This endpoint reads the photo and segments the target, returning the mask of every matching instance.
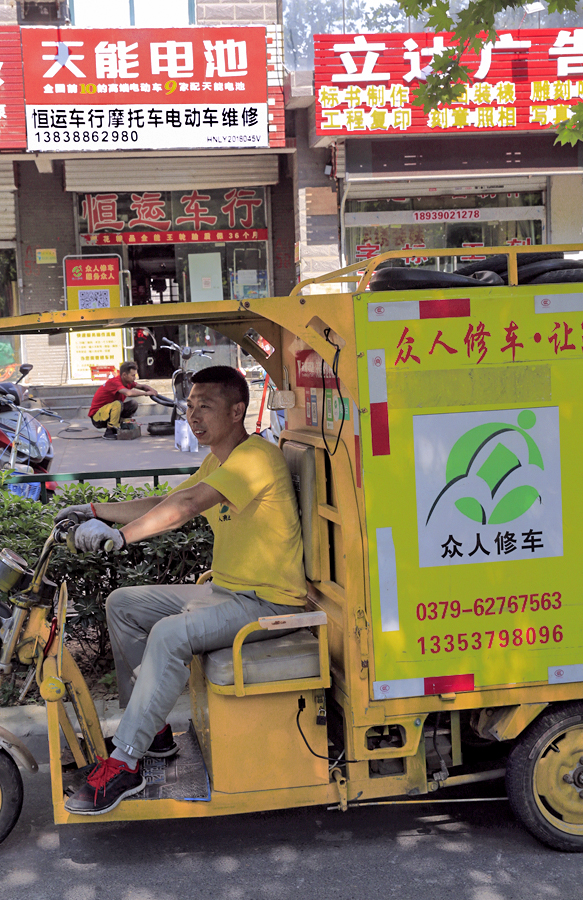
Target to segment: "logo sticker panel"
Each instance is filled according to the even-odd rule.
[[[530,559],[563,555],[562,526],[559,415],[556,407],[420,416],[413,417],[420,567],[467,564],[515,559]]]

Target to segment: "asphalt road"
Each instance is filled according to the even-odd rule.
[[[86,825],[57,827],[52,823],[48,770],[44,764],[39,775],[26,777],[24,811],[14,831],[0,847],[0,900],[214,900],[286,900],[298,897],[308,900],[483,900],[581,900],[583,893],[583,854],[562,854],[542,847],[516,824],[505,801],[354,809],[344,814],[319,808],[200,820],[101,824],[94,820]]]

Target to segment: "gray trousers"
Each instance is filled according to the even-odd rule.
[[[145,754],[155,735],[164,725],[189,677],[189,665],[194,655],[230,646],[239,629],[262,616],[284,615],[301,611],[297,606],[277,605],[261,600],[254,592],[236,593],[209,583],[202,585],[152,585],[123,588],[114,591],[107,599],[107,619],[117,674],[120,707],[127,706],[113,740],[114,744],[126,753],[139,759]],[[257,631],[246,640],[258,640],[273,636],[269,631]]]

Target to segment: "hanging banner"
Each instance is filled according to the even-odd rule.
[[[573,108],[583,96],[583,28],[532,30],[513,29],[499,32],[496,41],[486,44],[478,55],[473,51],[464,53],[461,62],[470,69],[472,81],[459,101],[451,106],[440,106],[426,114],[414,99],[416,86],[426,81],[434,55],[439,55],[455,45],[455,36],[447,33],[315,35],[316,133],[320,135],[360,135],[540,131],[557,125],[571,116]]]
[[[104,150],[227,147],[269,147],[266,27],[138,29],[26,28],[22,30],[28,149],[38,151]]]

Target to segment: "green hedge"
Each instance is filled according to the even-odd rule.
[[[119,587],[146,584],[192,583],[211,566],[213,534],[205,518],[198,517],[175,531],[131,545],[125,552],[109,554],[73,554],[61,545],[53,554],[48,573],[49,578],[59,584],[66,578],[68,586],[69,606],[67,629],[75,638],[89,659],[103,659],[108,653],[109,644],[105,619],[105,601],[110,592]],[[123,485],[112,491],[88,484],[74,484],[65,488],[46,505],[0,490],[0,549],[7,547],[26,559],[30,567],[36,563],[44,542],[50,533],[57,511],[66,506],[83,503],[128,500],[146,496],[165,494],[170,489],[166,483],[156,488],[139,488]],[[4,474],[0,473],[0,488]]]

